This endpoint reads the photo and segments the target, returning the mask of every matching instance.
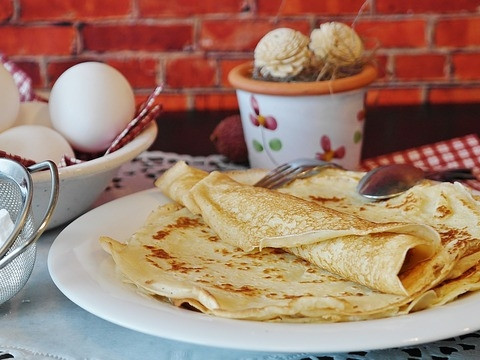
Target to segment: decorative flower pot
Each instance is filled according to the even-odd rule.
[[[253,63],[246,63],[233,68],[229,74],[229,81],[236,90],[240,113],[251,167],[270,169],[287,161],[300,158],[315,158],[335,162],[348,169],[354,169],[359,165],[361,154],[365,113],[365,99],[366,87],[377,78],[377,69],[372,65],[366,65],[361,73],[348,77],[334,80],[310,82],[275,82],[252,79]]]

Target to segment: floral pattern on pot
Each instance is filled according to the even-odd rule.
[[[353,141],[356,145],[357,144],[361,142],[363,138],[363,134],[362,130],[356,130],[354,133],[353,137]],[[357,119],[359,123],[363,123],[363,122],[365,118],[365,111],[366,110],[362,109],[357,113]]]
[[[334,150],[332,148],[331,141],[328,135],[323,135],[320,140],[320,144],[323,151],[324,152],[320,152],[316,153],[316,158],[320,160],[329,162],[333,160],[334,159],[341,159],[345,157],[346,151],[345,146],[341,146]]]
[[[265,115],[261,114],[259,105],[257,100],[254,95],[251,95],[250,102],[253,112],[249,115],[251,123],[256,127],[260,127],[261,138],[261,142],[253,138],[253,148],[258,152],[262,152],[264,149],[273,163],[277,163],[274,158],[270,150],[275,151],[280,151],[283,145],[279,138],[273,138],[267,141],[265,134],[265,130],[275,131],[277,129],[278,125],[276,118],[270,115]]]

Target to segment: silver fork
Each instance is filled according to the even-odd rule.
[[[254,186],[272,189],[280,187],[298,178],[304,178],[315,175],[325,168],[330,167],[342,168],[337,164],[315,159],[298,159],[281,165],[280,165],[272,170],[256,183],[255,182]]]

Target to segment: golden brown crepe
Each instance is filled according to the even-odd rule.
[[[156,185],[177,203],[162,206],[151,214],[144,226],[126,242],[102,237],[101,244],[111,255],[125,280],[136,285],[140,292],[161,297],[178,306],[187,304],[205,313],[232,318],[275,321],[325,322],[358,320],[400,315],[448,302],[462,294],[480,288],[480,206],[468,191],[459,184],[436,184],[426,182],[397,198],[382,202],[370,202],[356,195],[355,188],[361,173],[329,169],[314,177],[296,181],[276,192],[241,184],[233,179],[252,185],[263,172],[207,173],[179,162],[156,181]]]
[[[396,315],[408,312],[411,299],[405,296],[381,293],[322,270],[316,266],[282,250],[270,248],[245,252],[227,243],[222,242],[214,231],[206,225],[201,217],[193,214],[181,205],[168,204],[158,208],[151,214],[142,228],[125,244],[103,236],[100,241],[105,250],[111,254],[125,281],[134,283],[141,293],[163,297],[178,307],[186,304],[205,313],[225,317],[241,319],[300,322],[327,321],[345,321],[367,319]]]
[[[478,289],[478,274],[480,258],[480,203],[477,197],[470,190],[460,183],[439,183],[426,180],[412,188],[400,196],[384,201],[369,201],[356,193],[356,186],[363,173],[350,171],[339,171],[331,169],[327,169],[316,176],[305,179],[297,180],[279,191],[316,202],[324,206],[344,212],[357,215],[363,218],[382,222],[389,221],[402,221],[425,224],[433,227],[439,233],[442,246],[448,254],[448,259],[451,269],[446,277],[446,281],[434,290],[440,294],[439,299],[444,303],[453,299],[460,294]],[[449,300],[446,299],[443,287],[448,287],[450,292]]]
[[[283,248],[333,273],[377,290],[394,294],[408,295],[418,291],[439,278],[443,272],[443,257],[447,255],[441,251],[438,234],[429,226],[399,222],[377,223],[331,209],[309,201],[270,190],[241,184],[218,172],[202,173],[180,161],[155,182],[164,193],[188,208],[192,212],[201,215],[204,220],[219,236],[223,241],[247,251],[268,247]],[[422,267],[421,277],[417,278],[420,270],[412,271],[417,265]]]

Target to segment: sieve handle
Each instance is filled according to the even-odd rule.
[[[43,217],[43,218],[38,226],[33,232],[31,236],[20,246],[13,251],[9,253],[0,260],[0,269],[4,267],[20,254],[27,249],[27,247],[37,240],[45,230],[52,215],[58,200],[59,188],[59,178],[57,166],[54,162],[48,160],[30,166],[26,169],[31,173],[44,170],[49,170],[51,178],[50,196],[47,208]]]
[[[46,228],[52,216],[58,200],[59,190],[59,179],[58,170],[56,164],[49,160],[28,167],[29,172],[32,173],[43,170],[49,170],[50,172],[51,179],[50,196],[48,206],[46,210],[43,218],[40,224],[35,232],[37,239],[41,235]]]

